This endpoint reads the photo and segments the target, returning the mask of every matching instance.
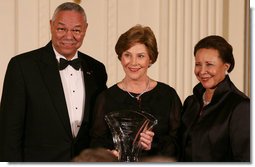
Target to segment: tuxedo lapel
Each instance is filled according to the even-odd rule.
[[[54,106],[55,106],[56,110],[57,113],[60,118],[61,121],[67,132],[71,137],[72,135],[70,123],[67,106],[61,80],[60,75],[58,70],[58,66],[54,51],[53,50],[51,42],[43,49],[40,59],[39,63],[39,67],[41,71],[42,77],[48,90]]]
[[[86,63],[84,59],[83,59],[79,56],[81,60],[82,69],[83,71],[84,81],[86,86],[85,87],[85,95],[86,93],[85,100],[85,104],[84,115],[83,124],[89,121],[90,107],[91,107],[90,105],[91,97],[94,91],[95,87],[95,83],[93,75],[94,75],[93,71],[89,68],[87,63]]]

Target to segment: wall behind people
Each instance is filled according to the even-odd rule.
[[[84,43],[80,50],[91,55],[105,64],[109,75],[108,86],[112,85],[123,78],[123,72],[114,51],[114,45],[121,32],[122,32],[138,23],[144,25],[150,26],[154,32],[158,41],[160,58],[149,70],[151,77],[169,84],[176,89],[179,95],[182,100],[192,92],[192,87],[198,82],[193,74],[193,52],[192,48],[197,41],[205,36],[212,34],[222,35],[225,38],[233,45],[236,62],[235,70],[230,74],[233,81],[241,91],[245,91],[247,95],[250,89],[245,86],[249,81],[244,74],[246,70],[245,45],[245,5],[249,0],[205,0],[201,1],[195,0],[93,0],[81,0],[81,4],[88,13],[88,23],[89,25]],[[5,71],[10,58],[17,54],[45,45],[50,38],[49,23],[49,19],[53,12],[56,6],[66,0],[9,0],[1,2],[0,9],[0,17],[3,23],[0,27],[1,35],[0,47],[1,51],[0,62],[0,95],[2,92],[2,87]]]

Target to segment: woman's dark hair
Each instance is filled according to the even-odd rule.
[[[144,44],[146,47],[152,64],[156,62],[158,55],[158,53],[157,42],[154,34],[150,27],[144,27],[140,25],[137,25],[131,28],[120,36],[115,46],[115,50],[118,56],[119,61],[120,60],[123,52],[127,50],[133,46],[134,44],[139,43]]]
[[[223,37],[215,35],[210,35],[212,36],[208,36],[202,39],[195,45],[194,50],[194,56],[195,56],[198,50],[203,48],[210,49],[215,49],[219,52],[219,56],[222,60],[225,63],[229,63],[230,65],[230,66],[228,70],[229,74],[232,71],[235,65],[235,62],[233,54],[233,49],[232,47]]]

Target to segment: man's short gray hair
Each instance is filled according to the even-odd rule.
[[[80,5],[72,2],[66,2],[58,6],[55,10],[53,15],[52,20],[53,22],[56,18],[56,16],[59,12],[64,11],[75,11],[83,15],[84,17],[85,22],[87,23],[87,19],[85,11]]]

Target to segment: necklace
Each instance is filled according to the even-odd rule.
[[[148,77],[147,85],[144,91],[142,91],[139,95],[135,96],[133,95],[127,90],[126,85],[124,81],[123,79],[123,90],[127,92],[132,98],[137,98],[135,99],[140,100],[140,98],[144,93],[148,91],[150,84],[150,80]]]
[[[204,91],[202,98],[203,98],[203,102],[204,106],[208,105],[211,101],[206,101],[205,98],[205,93]]]

